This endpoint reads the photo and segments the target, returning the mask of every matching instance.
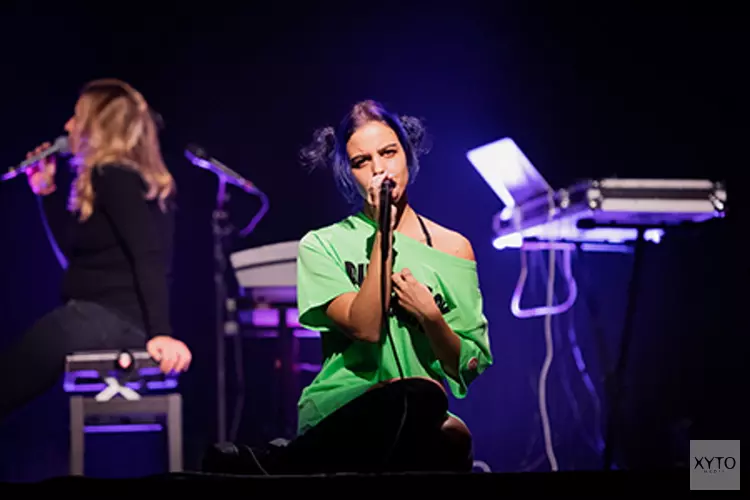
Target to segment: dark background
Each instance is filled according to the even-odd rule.
[[[181,381],[184,399],[186,468],[196,468],[205,447],[216,439],[213,267],[210,219],[215,197],[216,177],[187,163],[182,152],[193,141],[261,187],[270,196],[270,211],[250,237],[232,241],[233,250],[299,238],[307,231],[349,215],[327,172],[308,173],[299,166],[297,153],[318,126],[335,124],[355,101],[377,98],[399,113],[423,117],[435,144],[410,195],[417,211],[469,237],[475,248],[496,364],[474,385],[467,400],[451,402],[452,409],[467,421],[476,439],[476,455],[494,471],[547,470],[535,387],[544,354],[543,321],[514,319],[508,306],[519,272],[519,252],[492,248],[491,217],[503,206],[465,157],[467,150],[510,135],[555,188],[586,177],[705,178],[728,181],[731,210],[727,218],[706,223],[699,232],[679,233],[648,249],[639,300],[617,462],[623,468],[665,467],[686,460],[688,439],[737,439],[739,435],[739,334],[748,331],[737,310],[747,269],[740,259],[741,186],[734,171],[742,169],[736,145],[747,125],[738,118],[743,87],[737,77],[744,42],[732,13],[711,13],[708,7],[593,10],[563,6],[537,11],[497,3],[386,3],[244,5],[128,3],[59,4],[53,13],[46,3],[3,3],[0,34],[2,106],[0,164],[13,165],[37,144],[61,134],[82,85],[91,78],[118,77],[136,86],[164,118],[163,151],[178,184],[180,206],[176,244],[173,316],[176,332],[194,351],[193,367]],[[577,254],[573,267],[582,292],[573,311],[556,323],[556,353],[548,390],[555,449],[561,470],[596,468],[602,463],[597,445],[597,404],[605,404],[601,377],[615,360],[632,257],[615,254]],[[23,178],[0,185],[0,349],[9,346],[35,319],[57,305],[60,270],[42,228],[36,203]],[[0,480],[33,480],[67,473],[67,405],[60,387],[23,410],[0,428]],[[269,345],[246,340],[248,384],[241,437],[249,441],[273,437],[274,380]],[[98,436],[92,442],[105,457],[125,456],[120,472],[138,474],[143,461],[154,460],[149,438],[110,439]],[[565,320],[575,319],[577,337],[597,391],[595,398],[585,389],[573,359]],[[534,257],[526,305],[544,300],[543,264],[546,258]],[[232,214],[238,226],[250,220],[258,200],[232,190]]]

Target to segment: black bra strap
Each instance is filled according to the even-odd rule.
[[[426,239],[426,242],[429,247],[432,247],[432,239],[430,234],[424,222],[421,217],[417,214],[417,218],[420,224],[423,233]]]

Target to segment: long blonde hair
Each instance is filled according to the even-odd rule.
[[[79,220],[84,221],[93,213],[95,195],[92,185],[92,169],[108,164],[117,164],[131,167],[141,175],[147,187],[146,200],[158,199],[161,210],[166,211],[168,198],[175,190],[174,181],[163,160],[157,135],[157,126],[147,103],[142,95],[128,84],[117,79],[103,79],[90,82],[84,87],[75,110],[75,129],[70,138],[78,163],[78,173],[72,186],[68,209],[79,214]]]

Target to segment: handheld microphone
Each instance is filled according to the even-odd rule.
[[[68,137],[66,136],[61,136],[56,139],[52,145],[41,152],[28,158],[14,167],[10,167],[7,173],[0,177],[0,181],[6,181],[14,178],[23,173],[37,162],[54,154],[65,154],[70,153]]]
[[[379,221],[380,227],[383,232],[383,236],[389,236],[388,232],[391,230],[391,206],[393,202],[392,198],[392,194],[395,184],[393,180],[386,178],[383,181],[380,187],[379,214]]]
[[[204,149],[196,145],[188,145],[185,151],[186,158],[196,166],[210,171],[222,178],[227,182],[236,186],[251,194],[260,194],[259,190],[254,184],[243,177],[238,173],[228,167],[216,159],[209,156]]]
[[[381,255],[384,263],[387,257],[390,243],[391,243],[391,228],[392,194],[395,184],[391,179],[385,178],[380,187],[379,212],[379,225],[381,233]]]

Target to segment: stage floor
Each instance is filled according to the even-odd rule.
[[[88,489],[108,494],[117,494],[125,488],[139,490],[144,494],[154,494],[153,489],[165,486],[172,492],[176,489],[203,486],[215,487],[219,486],[237,488],[237,493],[264,492],[267,488],[269,493],[278,494],[284,491],[309,493],[317,491],[328,496],[332,491],[355,492],[359,494],[392,494],[405,493],[404,488],[415,489],[414,494],[423,495],[433,492],[446,494],[446,488],[453,487],[461,488],[461,495],[480,496],[485,497],[489,494],[548,492],[563,494],[597,493],[609,496],[622,493],[652,493],[656,491],[668,491],[673,492],[690,491],[689,470],[665,470],[661,471],[591,471],[528,473],[419,474],[394,474],[372,475],[350,474],[311,476],[236,476],[195,473],[177,473],[129,479],[99,479],[80,477],[59,477],[35,483],[0,484],[0,490],[35,488],[53,489],[59,494],[66,490],[78,492]]]

